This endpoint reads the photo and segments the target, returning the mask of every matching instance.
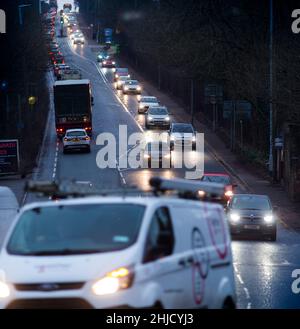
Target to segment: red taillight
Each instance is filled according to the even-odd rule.
[[[233,195],[233,191],[232,190],[228,190],[225,192],[225,196],[229,198],[231,198]]]
[[[90,127],[86,127],[83,129],[88,130],[92,130],[92,128]]]

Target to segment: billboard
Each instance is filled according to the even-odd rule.
[[[19,144],[18,140],[0,140],[0,175],[11,174],[15,174],[19,172]]]

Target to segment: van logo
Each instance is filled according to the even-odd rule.
[[[39,285],[38,290],[45,291],[54,291],[59,289],[59,285],[54,283],[47,283]]]

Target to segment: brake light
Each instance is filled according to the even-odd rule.
[[[231,198],[233,195],[233,191],[231,190],[229,190],[225,192],[225,196]]]

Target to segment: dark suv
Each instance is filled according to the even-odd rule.
[[[232,235],[244,234],[261,235],[268,237],[272,241],[276,241],[277,229],[277,220],[275,212],[276,208],[272,206],[270,199],[265,195],[243,194],[235,194],[229,202],[226,210],[230,228]]]

